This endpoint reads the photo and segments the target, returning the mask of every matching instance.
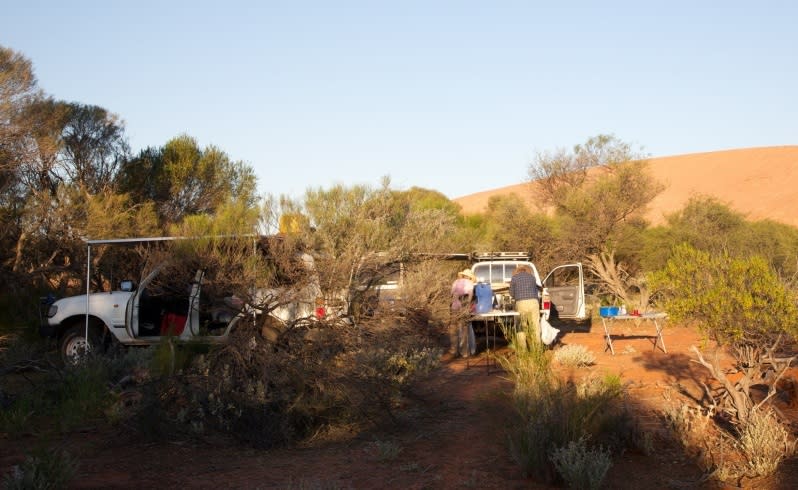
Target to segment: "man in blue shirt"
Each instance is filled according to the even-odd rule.
[[[515,300],[515,308],[519,313],[519,323],[520,328],[516,333],[517,347],[520,349],[525,350],[527,346],[526,331],[533,337],[529,340],[541,343],[540,325],[539,294],[537,280],[533,274],[530,266],[523,264],[517,267],[513,273],[509,289],[510,296]]]

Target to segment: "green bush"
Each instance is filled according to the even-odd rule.
[[[798,310],[795,297],[780,280],[764,259],[757,256],[746,258],[735,258],[725,253],[711,254],[684,244],[674,248],[672,255],[665,267],[649,276],[649,284],[661,304],[675,321],[694,322],[709,336],[721,343],[742,342],[758,342],[764,337],[784,332],[795,338],[798,333]]]

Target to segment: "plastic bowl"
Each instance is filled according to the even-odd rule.
[[[603,306],[601,307],[600,308],[600,316],[603,317],[608,317],[617,316],[619,313],[620,308],[616,306]]]

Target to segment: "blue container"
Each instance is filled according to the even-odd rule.
[[[493,308],[493,296],[491,284],[482,282],[475,285],[476,307],[476,313],[479,314],[489,313]]]
[[[603,317],[611,317],[616,316],[619,314],[620,308],[616,306],[603,306],[601,307],[600,308],[600,316]]]

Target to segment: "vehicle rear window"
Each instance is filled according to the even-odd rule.
[[[478,264],[473,267],[477,282],[502,283],[509,283],[518,264],[512,263],[498,264],[495,263],[491,264]]]

